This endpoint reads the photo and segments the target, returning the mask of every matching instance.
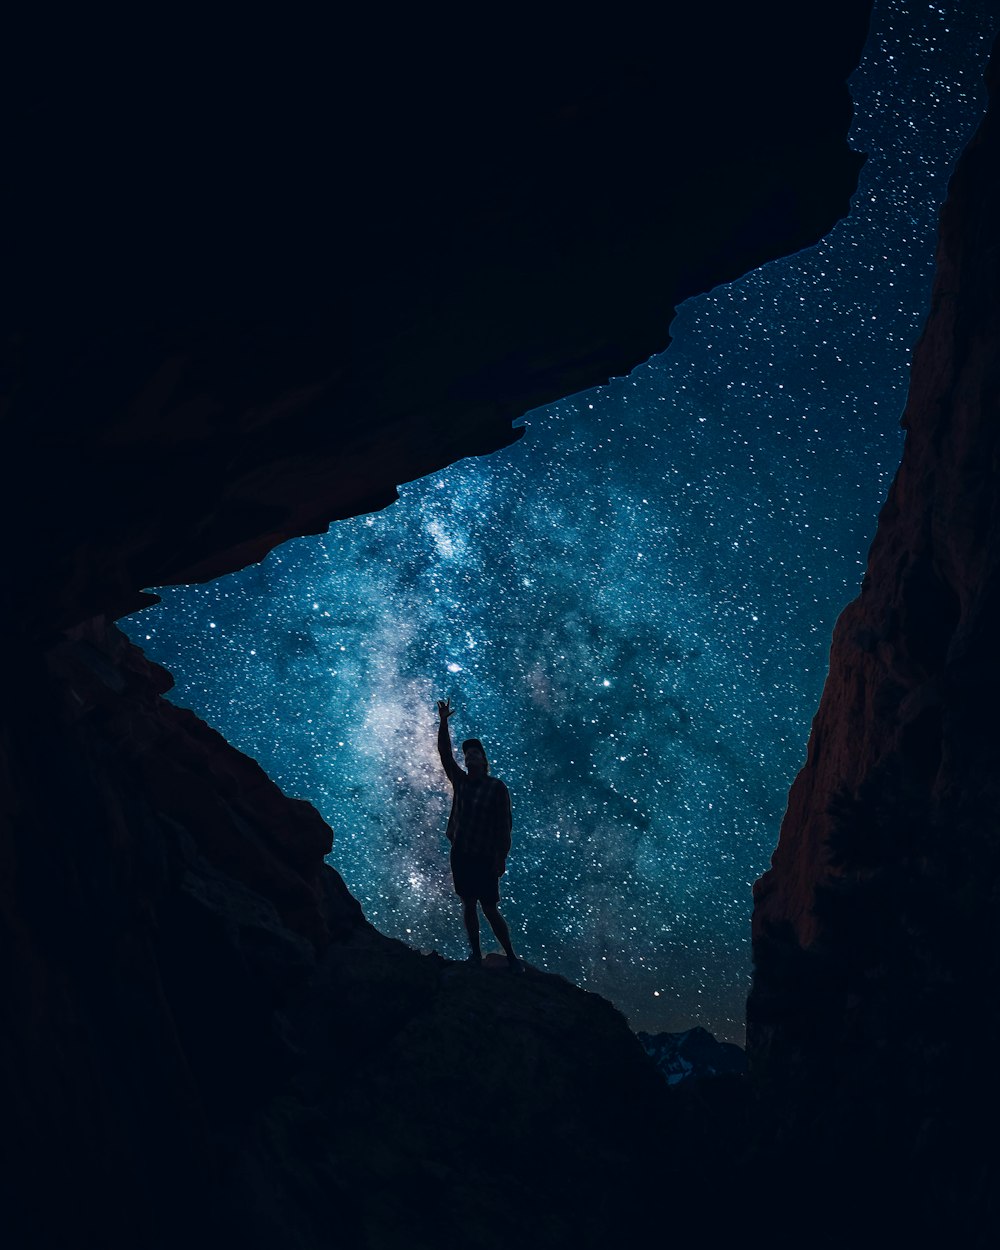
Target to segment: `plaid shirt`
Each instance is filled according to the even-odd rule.
[[[446,832],[455,852],[465,855],[490,861],[501,875],[511,844],[512,815],[509,791],[502,781],[487,774],[478,780],[473,780],[458,765],[453,755],[447,721],[441,721],[438,735],[438,747],[442,765],[453,786],[453,801]]]

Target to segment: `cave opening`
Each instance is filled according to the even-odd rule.
[[[205,586],[158,589],[164,603],[128,619],[129,636],[177,677],[173,699],[197,711],[292,794],[311,800],[335,831],[333,861],[378,928],[417,947],[462,956],[461,930],[444,857],[445,788],[434,754],[434,698],[450,694],[459,708],[457,732],[482,737],[515,799],[515,849],[505,887],[506,913],[527,959],[610,997],[639,1029],[654,1032],[702,1024],[722,1039],[741,1042],[749,963],[750,884],[766,867],[822,683],[835,614],[856,591],[879,505],[896,464],[908,358],[927,303],[936,216],[950,165],[979,114],[987,25],[971,12],[963,23],[890,2],[879,10],[864,62],[851,83],[857,112],[852,144],[870,154],[851,216],[817,246],[686,304],[673,327],[672,349],[625,377],[527,416],[528,435],[515,447],[403,487],[400,501],[384,512],[336,524],[327,535],[292,541],[255,566]]]

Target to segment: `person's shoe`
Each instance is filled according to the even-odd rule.
[[[482,967],[482,958],[481,954],[470,953],[465,962],[471,966],[476,967]]]
[[[524,973],[525,969],[524,962],[515,956],[514,957],[508,956],[508,972],[516,974]]]

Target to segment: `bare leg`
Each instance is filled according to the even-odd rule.
[[[509,962],[513,965],[517,960],[512,944],[507,924],[499,912],[497,904],[482,902],[481,907],[490,927],[506,953]]]
[[[463,917],[468,937],[472,959],[481,960],[480,929],[477,908],[477,903],[475,899],[463,900]]]

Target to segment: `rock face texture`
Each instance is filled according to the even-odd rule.
[[[978,1245],[996,1162],[995,1143],[982,1144],[975,1120],[1000,1091],[992,1071],[967,1063],[964,1021],[974,1019],[979,1044],[990,1054],[1000,1039],[1000,1019],[993,990],[1000,970],[1000,840],[1000,720],[997,715],[1000,684],[1000,294],[1000,66],[993,51],[990,111],[955,172],[942,218],[931,311],[914,357],[902,463],[881,515],[860,597],[841,616],[834,635],[830,673],[811,735],[807,763],[794,784],[772,868],[756,885],[754,922],[756,970],[748,1015],[750,1063],[780,1097],[796,1104],[800,1132],[819,1144],[810,1164],[816,1173],[836,1155],[852,1158],[849,1171],[878,1177],[920,1197],[902,1204],[922,1231],[944,1211]]]
[[[473,46],[461,14],[343,17],[334,31],[201,23],[148,33],[62,25],[35,62],[24,39],[5,79],[4,207],[0,408],[4,421],[3,695],[0,717],[0,1080],[0,1212],[12,1246],[173,1247],[191,1242],[268,1247],[595,1246],[638,1230],[669,1189],[672,1227],[706,1229],[702,1162],[719,1151],[691,1145],[700,1093],[678,1108],[623,1020],[603,1001],[540,973],[512,982],[487,968],[481,978],[377,935],[325,859],[333,835],[308,805],[281,795],[257,767],[199,721],[162,700],[171,679],[122,638],[112,621],[143,603],[145,586],[212,577],[259,558],[280,541],[392,501],[398,483],[513,440],[511,421],[532,406],[601,381],[664,347],[677,301],[818,238],[848,207],[860,160],[845,144],[851,110],[844,83],[861,53],[868,0],[643,7],[589,24],[556,6],[515,13]],[[722,1137],[734,1116],[713,1104],[708,1120]]]
[[[219,1171],[220,1135],[243,1120],[280,1082],[290,1054],[275,1012],[292,990],[312,974],[323,948],[365,924],[358,905],[323,859],[331,832],[308,805],[285,797],[260,769],[193,716],[159,697],[172,681],[117,632],[94,622],[76,629],[40,659],[21,655],[6,677],[2,805],[6,814],[0,917],[4,940],[2,1063],[7,1111],[2,1134],[5,1225],[33,1245],[142,1243],[159,1223],[176,1235],[169,1211],[191,1211]]]
[[[102,613],[114,618],[139,606],[143,587],[211,578],[262,558],[276,543],[392,502],[398,484],[513,441],[512,421],[531,408],[623,373],[666,345],[678,301],[818,239],[847,209],[861,159],[845,142],[851,106],[844,82],[859,58],[871,0],[817,0],[807,15],[790,0],[748,6],[729,1],[718,6],[669,3],[585,18],[577,7],[557,3],[510,10],[487,38],[471,38],[466,12],[447,5],[392,17],[344,14],[334,31],[299,25],[166,27],[122,57],[120,32],[66,31],[66,55],[48,39],[37,63],[23,42],[10,76],[4,169],[10,224],[3,237],[0,382],[8,481],[0,495],[19,540],[8,553],[4,616],[35,637]]]

